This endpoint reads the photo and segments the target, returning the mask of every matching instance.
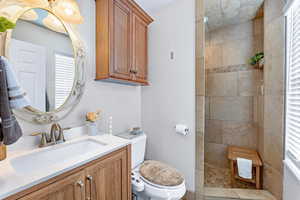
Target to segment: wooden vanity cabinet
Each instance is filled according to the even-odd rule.
[[[7,198],[4,200],[79,200],[131,200],[131,145],[125,147],[99,159],[91,162],[85,165],[61,175],[38,185]]]
[[[89,198],[93,200],[120,200],[129,198],[128,193],[129,188],[128,187],[128,178],[123,176],[127,173],[127,167],[126,152],[121,152],[116,154],[102,162],[100,162],[86,169],[87,176],[86,193]]]
[[[148,70],[147,61],[147,39],[148,25],[154,20],[132,0],[96,0],[96,80],[105,80],[115,82],[120,82],[144,85],[148,85],[147,74]]]
[[[85,175],[83,171],[82,171],[75,174],[47,186],[24,197],[20,198],[20,200],[86,200],[85,193]]]

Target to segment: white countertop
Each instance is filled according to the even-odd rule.
[[[110,135],[107,134],[99,136],[85,136],[67,141],[66,143],[56,145],[44,148],[39,148],[32,150],[24,152],[20,152],[13,155],[9,155],[8,159],[0,162],[0,199],[3,199],[17,193],[30,188],[35,185],[39,184],[59,175],[76,168],[110,153],[128,145],[131,141]],[[97,152],[93,152],[84,156],[73,157],[77,159],[68,159],[68,162],[57,160],[57,163],[48,168],[42,169],[37,172],[31,171],[29,169],[28,173],[21,173],[12,165],[12,161],[17,158],[25,156],[38,152],[47,150],[51,150],[51,148],[56,148],[60,146],[67,145],[71,143],[78,142],[86,139],[90,139],[107,144]],[[22,165],[17,167],[22,168]],[[31,164],[34,165],[34,163]]]

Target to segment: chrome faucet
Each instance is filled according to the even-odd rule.
[[[51,127],[50,135],[44,132],[40,132],[31,134],[31,136],[35,136],[42,135],[39,147],[45,147],[58,144],[63,143],[66,141],[64,136],[64,132],[65,130],[69,130],[72,128],[62,128],[58,123],[54,123]]]

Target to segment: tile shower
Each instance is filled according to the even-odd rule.
[[[263,122],[262,118],[263,102],[261,87],[263,80],[263,72],[249,65],[249,58],[256,53],[263,51],[263,18],[256,18],[256,19],[238,24],[225,26],[208,32],[206,32],[206,57],[205,61],[206,69],[205,119],[205,187],[216,187],[231,188],[230,178],[229,163],[227,157],[227,149],[229,145],[239,146],[258,150],[259,146],[258,136],[259,132],[259,128]],[[234,187],[241,188],[255,188],[255,186],[247,183],[238,182]]]
[[[202,31],[204,27],[203,23],[205,16],[211,14],[208,23],[220,25],[214,18],[219,7],[214,4],[219,1],[197,0],[197,42],[196,50],[197,58],[196,62],[197,114],[197,122],[196,187],[197,200],[208,199],[274,199],[270,197],[263,198],[264,194],[273,194],[277,200],[282,200],[283,169],[284,117],[284,83],[285,79],[284,56],[284,46],[285,36],[283,7],[285,6],[285,1],[277,0],[264,0],[264,4],[261,10],[263,15],[253,20],[236,23],[234,22],[242,17],[232,18],[231,22],[235,24],[208,31],[208,25],[205,26],[206,34]],[[227,146],[232,144],[242,146],[255,148],[259,153],[263,161],[263,190],[230,189],[230,176],[227,158]],[[264,70],[253,69],[249,64],[249,58],[256,52],[265,51],[265,61]],[[234,187],[241,188],[253,188],[250,184],[239,183]],[[239,15],[246,12],[234,12],[237,10],[230,10]],[[239,1],[229,1],[235,3]],[[259,0],[250,2],[258,2]]]

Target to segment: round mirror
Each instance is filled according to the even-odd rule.
[[[6,53],[16,73],[19,82],[23,90],[25,91],[30,102],[30,106],[20,111],[15,111],[19,116],[30,121],[41,123],[50,123],[58,120],[64,117],[74,106],[81,96],[82,90],[84,85],[83,66],[83,61],[84,53],[79,40],[71,27],[67,25],[50,11],[46,9],[36,8],[31,8],[18,17],[16,21],[16,26],[9,35],[7,39],[7,45]]]
[[[23,13],[16,23],[16,28],[13,30],[10,43],[9,54],[9,58],[16,73],[20,84],[27,94],[31,107],[42,112],[51,112],[60,108],[66,101],[70,95],[74,84],[75,74],[75,60],[72,42],[64,25],[58,18],[46,10],[37,8],[35,9],[30,9]]]

